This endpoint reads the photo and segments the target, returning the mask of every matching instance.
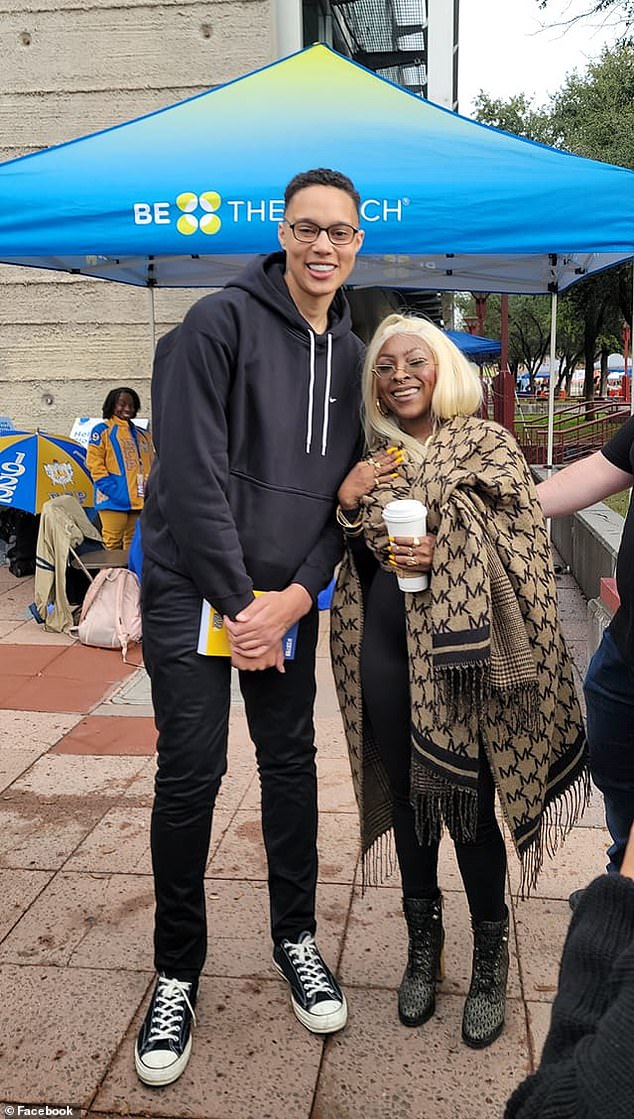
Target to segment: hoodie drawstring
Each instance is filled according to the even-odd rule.
[[[321,452],[322,456],[326,456],[329,421],[329,412],[332,371],[332,347],[333,343],[332,334],[328,332],[327,339],[326,372],[324,395]],[[306,444],[306,454],[310,453],[312,445],[313,413],[316,369],[315,370],[316,351],[315,336],[312,330],[309,330],[310,348],[310,366],[307,417]]]
[[[306,439],[306,454],[310,453],[312,442],[312,418],[314,395],[315,373],[315,336],[312,330],[309,330],[310,346],[310,372],[308,402],[307,426]]]
[[[327,339],[327,364],[326,381],[324,397],[324,404],[322,434],[321,456],[325,456],[327,447],[327,441],[329,418],[330,390],[331,386],[332,366],[332,334],[328,332]]]

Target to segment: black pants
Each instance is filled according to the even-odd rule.
[[[411,719],[403,596],[393,575],[379,570],[366,590],[366,605],[361,664],[362,686],[365,712],[387,773],[392,793],[395,842],[405,896],[434,898],[438,892],[438,844],[420,845],[416,835],[413,810],[410,803]],[[471,844],[455,843],[456,855],[471,914],[475,922],[502,920],[505,914],[506,850],[495,814],[495,787],[487,761],[481,752],[478,785],[478,821],[475,841]]]
[[[196,650],[202,600],[191,581],[144,559],[142,602],[144,658],[151,680],[158,739],[158,767],[151,827],[151,843],[156,897],[155,964],[157,970],[180,980],[196,980],[203,966],[207,943],[204,874],[208,854],[214,803],[226,768],[231,669],[229,658],[201,656]],[[318,612],[314,608],[300,623],[294,662],[287,662],[285,675],[275,669],[239,673],[250,733],[255,745],[261,788],[263,832],[268,862],[272,939],[295,938],[304,930],[315,932],[317,799],[313,717]]]

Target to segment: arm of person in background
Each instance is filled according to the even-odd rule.
[[[634,879],[634,826],[625,853],[620,875],[602,875],[587,888],[573,915],[561,962],[558,992],[553,1006],[551,1024],[539,1069],[519,1086],[507,1104],[505,1119],[608,1119],[631,1119],[634,1109]]]
[[[554,517],[569,514],[585,508],[611,495],[619,492],[632,484],[632,476],[611,463],[604,455],[601,450],[586,458],[573,463],[537,485],[537,492],[545,517]]]

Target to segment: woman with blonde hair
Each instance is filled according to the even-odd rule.
[[[556,594],[549,544],[529,468],[512,436],[501,426],[478,417],[482,391],[477,377],[457,347],[430,321],[392,314],[381,323],[368,349],[363,377],[363,407],[369,457],[355,466],[340,487],[338,517],[348,543],[334,594],[331,615],[331,650],[361,821],[364,882],[376,883],[391,868],[393,839],[401,875],[410,953],[397,1000],[400,1020],[416,1027],[433,1015],[444,937],[437,850],[444,825],[451,835],[470,910],[474,941],[471,984],[463,1015],[462,1038],[475,1049],[489,1045],[503,1029],[508,965],[508,911],[505,901],[506,850],[495,812],[496,793],[520,864],[523,894],[535,884],[545,848],[551,852],[575,821],[588,793],[586,746],[571,670],[558,626]],[[427,536],[388,538],[382,513],[389,501],[418,498],[427,508]],[[428,590],[401,591],[394,574],[430,573]]]

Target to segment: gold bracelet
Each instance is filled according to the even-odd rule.
[[[339,504],[336,511],[336,519],[338,523],[343,529],[346,534],[350,536],[359,536],[363,531],[363,523],[360,513],[354,522],[350,522],[345,515]]]

